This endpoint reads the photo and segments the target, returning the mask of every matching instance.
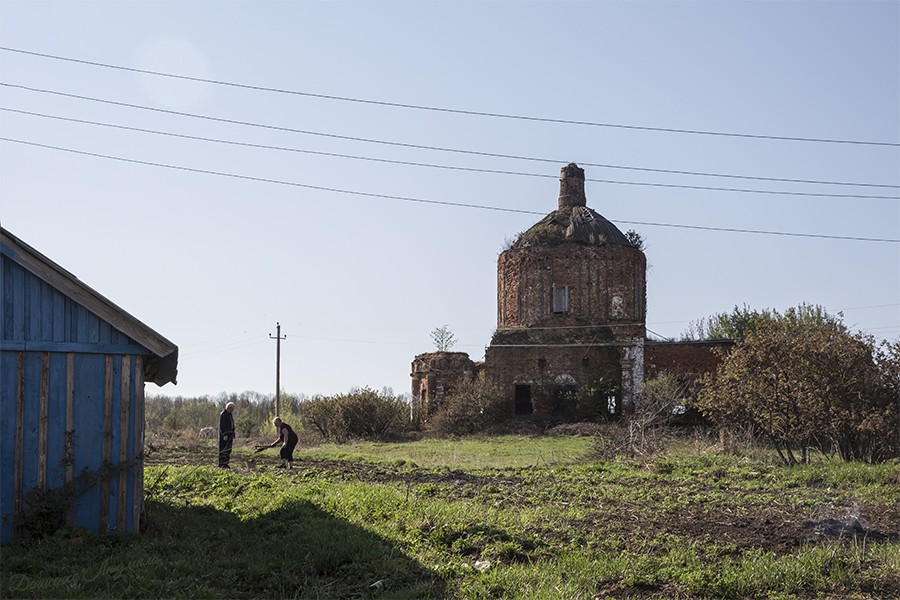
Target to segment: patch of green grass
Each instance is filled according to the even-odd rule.
[[[148,513],[144,533],[133,536],[101,536],[66,530],[41,541],[4,547],[0,597],[99,597],[498,598],[784,598],[827,597],[880,598],[900,595],[900,544],[895,527],[898,520],[898,465],[848,465],[826,461],[789,469],[765,458],[675,453],[645,461],[580,462],[587,438],[505,438],[321,447],[304,453],[293,471],[276,470],[265,460],[251,469],[238,460],[229,472],[206,466],[152,466],[145,473]],[[810,520],[844,517],[852,507],[870,522],[870,536],[827,538],[812,531]]]
[[[431,439],[401,443],[355,442],[344,444],[325,444],[309,448],[298,449],[296,456],[345,460],[362,460],[399,465],[409,465],[427,468],[445,468],[453,470],[472,470],[498,468],[521,468],[533,466],[570,465],[581,461],[589,449],[592,442],[591,438],[562,436],[550,437],[499,436],[450,439]]]

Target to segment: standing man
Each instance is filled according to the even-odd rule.
[[[236,405],[232,402],[228,402],[225,407],[220,416],[219,423],[219,442],[218,465],[221,468],[230,468],[229,464],[234,438],[235,428],[234,419],[232,414]]]
[[[280,455],[282,462],[277,468],[285,468],[285,460],[287,463],[287,468],[292,468],[293,456],[293,451],[298,442],[298,437],[289,424],[283,422],[278,416],[272,421],[280,437],[272,443],[269,447],[275,447],[279,442],[283,444],[280,451]]]

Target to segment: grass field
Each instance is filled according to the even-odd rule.
[[[899,598],[900,590],[900,464],[868,465],[824,461],[793,468],[782,467],[764,451],[745,456],[724,455],[702,444],[684,443],[664,456],[646,461],[595,462],[585,458],[592,440],[579,437],[503,438],[333,445],[303,449],[292,471],[278,470],[274,448],[265,456],[238,449],[228,471],[215,469],[212,446],[158,449],[149,456],[145,477],[148,513],[143,534],[134,536],[99,536],[66,529],[45,540],[3,548],[0,593],[4,597],[352,598]]]

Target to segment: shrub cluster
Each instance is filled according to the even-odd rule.
[[[601,429],[597,435],[592,450],[593,457],[602,460],[611,460],[622,457],[637,458],[648,458],[663,452],[673,440],[675,436],[671,426],[674,419],[682,413],[691,390],[688,385],[669,372],[664,372],[642,384],[637,405],[621,421],[602,424]]]
[[[716,373],[705,378],[696,403],[706,416],[725,428],[750,427],[770,440],[786,464],[807,462],[809,449],[835,455],[846,461],[882,462],[900,454],[900,342],[878,345],[872,337],[851,333],[837,320],[812,322],[803,319],[801,313],[789,310],[786,314],[756,320],[753,328],[723,359]]]
[[[410,430],[410,413],[409,406],[403,398],[396,396],[389,390],[377,392],[368,388],[350,390],[348,394],[315,397],[300,404],[300,413],[305,427],[315,429],[324,439],[342,442],[352,439],[383,440],[399,437]]]
[[[483,375],[475,379],[463,381],[446,397],[441,405],[430,418],[427,427],[433,433],[439,435],[466,435],[489,432],[499,425],[508,415],[502,393],[495,385],[487,381]]]
[[[352,390],[346,394],[310,398],[282,392],[280,396],[280,416],[294,427],[299,435],[305,433],[319,436],[326,440],[341,442],[353,439],[384,440],[402,435],[410,429],[410,406],[403,397],[394,395],[388,387],[380,392],[365,388]],[[146,400],[146,425],[148,432],[166,436],[177,435],[187,443],[197,440],[200,429],[207,427],[217,428],[219,416],[227,402],[235,402],[234,414],[237,438],[265,437],[276,434],[271,420],[276,416],[274,394],[265,395],[254,392],[245,392],[241,394],[225,394],[188,398],[182,397],[148,396]]]

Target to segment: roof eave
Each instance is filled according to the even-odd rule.
[[[76,302],[80,304],[151,352],[159,361],[152,381],[161,386],[167,383],[176,383],[178,351],[177,346],[112,302],[56,263],[12,234],[4,228],[0,227],[0,243],[3,253],[27,270]]]

